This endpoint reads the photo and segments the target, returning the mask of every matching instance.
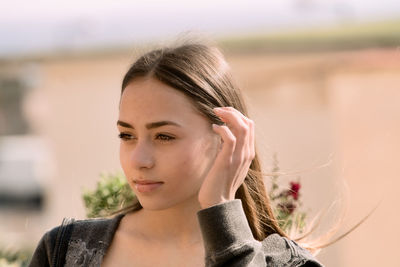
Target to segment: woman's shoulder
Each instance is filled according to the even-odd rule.
[[[107,249],[111,243],[116,230],[121,220],[124,215],[118,215],[112,218],[102,218],[79,220],[75,221],[72,225],[72,231],[71,236],[68,242],[68,248],[66,253],[65,260],[67,266],[100,266],[100,263]]]
[[[71,237],[76,236],[85,237],[89,237],[93,238],[97,236],[101,236],[105,234],[114,232],[118,226],[124,214],[120,214],[113,217],[106,218],[100,217],[102,218],[77,219],[71,218],[64,218],[61,224],[53,227],[45,233],[46,238],[55,239],[59,235],[61,231],[67,227],[71,227]]]
[[[75,220],[72,223],[72,227],[74,232],[79,232],[84,235],[94,234],[94,233],[104,234],[107,232],[114,232],[118,226],[122,218],[125,214],[121,214],[113,217],[105,218],[95,218]],[[106,231],[102,233],[101,233],[102,231]]]
[[[54,227],[47,231],[42,237],[34,253],[30,266],[48,266],[47,264],[53,262],[55,258],[59,258],[63,261],[65,258],[69,262],[87,258],[91,255],[93,256],[98,255],[98,258],[100,258],[109,245],[118,226],[124,214],[120,214],[110,218],[75,219],[65,218],[60,225]]]

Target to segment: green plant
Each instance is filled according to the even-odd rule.
[[[278,183],[279,175],[276,174],[272,176],[272,187],[269,193],[269,197],[272,203],[274,214],[276,217],[282,230],[283,230],[287,233],[294,229],[295,229],[297,233],[303,233],[306,225],[306,213],[300,210],[302,203],[300,200],[300,191],[301,187],[300,178],[299,176],[297,181],[290,181],[289,185],[290,185],[289,189],[285,188],[281,188]],[[276,173],[279,171],[278,162],[276,154],[274,154],[273,161],[273,168],[271,172]]]
[[[15,251],[8,249],[9,250],[2,248],[0,250],[0,267],[23,267],[28,266],[29,263],[32,255],[32,251],[28,249],[22,249]]]
[[[125,207],[131,203],[134,198],[134,194],[122,173],[118,173],[116,174],[101,174],[101,178],[97,185],[96,189],[93,191],[85,190],[87,191],[83,194],[83,198],[86,210],[86,214],[88,218],[101,217],[107,216],[111,213]]]

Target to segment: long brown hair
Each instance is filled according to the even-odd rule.
[[[228,65],[219,49],[209,45],[197,43],[189,43],[172,48],[166,47],[154,50],[143,55],[133,63],[123,78],[121,95],[128,84],[139,77],[149,77],[154,78],[172,87],[188,96],[200,112],[206,116],[211,123],[224,124],[213,112],[212,108],[229,106],[233,107],[248,117],[248,113],[241,92],[234,82]],[[257,151],[244,182],[237,191],[236,198],[241,199],[246,216],[255,239],[262,240],[272,233],[278,233],[283,236],[287,236],[279,227],[271,208],[270,201],[266,192]],[[141,209],[140,204],[136,201],[128,210]]]
[[[212,108],[229,106],[233,107],[248,117],[248,113],[240,90],[234,81],[229,66],[220,50],[216,46],[197,42],[190,42],[171,47],[166,47],[153,50],[144,54],[133,63],[123,78],[121,95],[129,83],[140,77],[147,77],[156,79],[172,87],[188,96],[196,108],[212,123],[219,124],[224,124],[213,112]],[[276,233],[285,237],[290,238],[279,226],[278,222],[273,213],[264,182],[264,176],[256,148],[256,153],[243,184],[239,188],[236,193],[236,198],[241,199],[244,211],[255,239],[261,241],[271,234]],[[312,230],[296,240],[306,248],[313,252],[332,243],[330,242],[323,245],[319,242],[315,243],[301,242],[303,238],[310,234]],[[112,214],[115,214],[138,210],[142,208],[136,197],[132,204]],[[334,242],[351,232],[349,231],[334,241]]]

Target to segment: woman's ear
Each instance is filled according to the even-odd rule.
[[[218,151],[222,149],[223,141],[222,137],[219,134],[215,133],[213,134],[215,134],[214,145],[215,143],[217,148],[218,146]]]

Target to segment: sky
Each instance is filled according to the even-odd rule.
[[[277,1],[257,0],[210,0],[194,1],[170,0],[166,1],[142,0],[79,0],[37,0],[33,1],[23,0],[0,0],[0,56],[16,55],[61,49],[79,49],[90,47],[104,47],[158,39],[174,36],[184,31],[194,31],[203,32],[211,36],[238,35],[246,33],[265,33],[298,27],[308,27],[326,24],[348,23],[389,18],[400,18],[400,0],[394,0],[281,0]]]

